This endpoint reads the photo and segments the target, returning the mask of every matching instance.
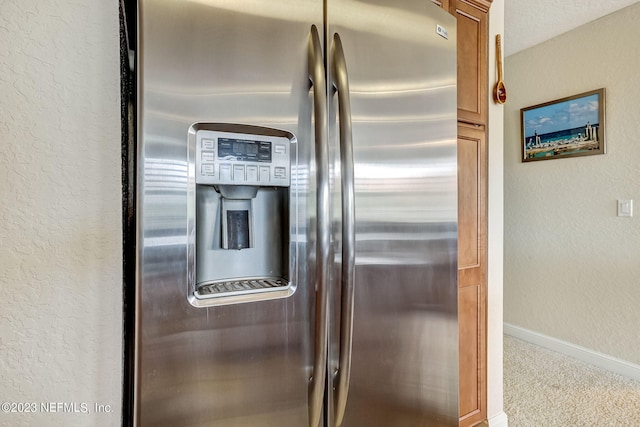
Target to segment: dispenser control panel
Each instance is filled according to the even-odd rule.
[[[276,186],[288,187],[290,183],[290,142],[289,138],[261,135],[255,135],[205,130],[199,130],[196,135],[196,157],[195,161],[196,173],[196,184],[229,185]]]

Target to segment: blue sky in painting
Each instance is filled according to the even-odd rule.
[[[525,137],[533,136],[536,130],[539,135],[543,135],[548,133],[585,126],[588,121],[592,124],[597,124],[599,119],[598,110],[598,94],[594,94],[585,97],[559,103],[531,110],[525,111],[524,116]]]

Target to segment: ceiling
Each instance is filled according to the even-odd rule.
[[[505,1],[504,57],[510,55],[540,43],[630,5],[636,3],[640,0],[505,0]]]

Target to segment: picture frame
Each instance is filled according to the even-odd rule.
[[[522,153],[522,161],[526,162],[602,154],[605,154],[605,88],[590,91],[521,109]]]

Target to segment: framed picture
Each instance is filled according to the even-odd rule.
[[[596,90],[521,109],[522,147],[522,162],[601,154],[605,154],[605,88]]]

